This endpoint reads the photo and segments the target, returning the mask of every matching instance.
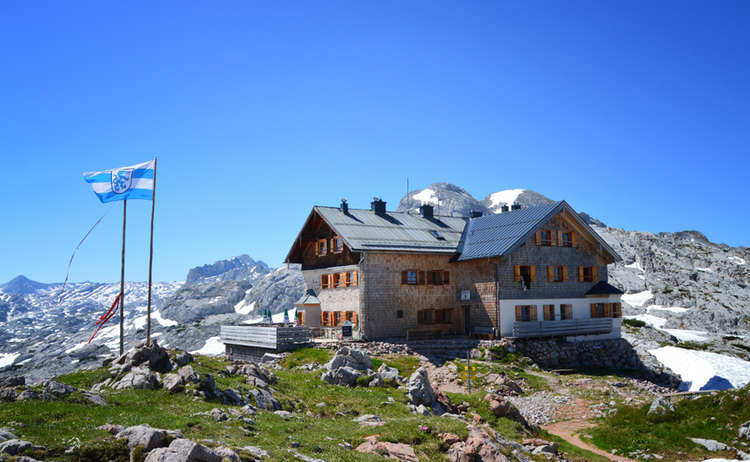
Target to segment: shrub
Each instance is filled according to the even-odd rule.
[[[632,327],[636,328],[640,328],[646,326],[645,322],[641,320],[628,318],[624,318],[622,321],[623,324]]]

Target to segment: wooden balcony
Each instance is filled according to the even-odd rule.
[[[609,333],[613,330],[612,318],[595,318],[591,319],[579,319],[569,320],[547,321],[513,322],[513,337],[520,338],[561,336],[569,336],[599,334],[604,334]]]

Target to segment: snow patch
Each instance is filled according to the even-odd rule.
[[[490,204],[489,207],[491,209],[498,207],[503,204],[512,205],[525,190],[523,189],[510,189],[492,193],[489,197]]]
[[[75,345],[65,351],[66,354],[69,354],[76,351],[81,349],[87,345],[89,343],[85,341]]]
[[[209,355],[214,356],[221,355],[225,353],[225,346],[221,341],[219,336],[207,338],[205,345],[199,350],[192,351],[189,353],[196,354]]]
[[[689,330],[679,329],[666,329],[662,328],[661,330],[675,337],[681,341],[687,341],[698,342],[702,343],[710,340],[708,332],[704,331]]]
[[[4,367],[12,365],[16,359],[20,356],[20,353],[0,353],[0,369],[4,368]]]
[[[248,304],[244,298],[234,306],[235,312],[239,314],[246,315],[253,311],[256,303],[256,301],[249,302]]]
[[[750,362],[733,357],[710,352],[690,350],[671,346],[667,346],[648,351],[664,365],[680,375],[682,382],[679,390],[688,391],[740,388],[750,382]]]
[[[435,191],[429,188],[427,188],[412,196],[412,198],[424,203],[433,203],[439,205],[439,201],[437,195],[436,197]]]
[[[700,271],[707,272],[711,273],[714,272],[711,268],[705,267],[695,267],[695,270]]]
[[[635,269],[641,272],[644,272],[643,268],[641,266],[637,260],[632,263],[633,264],[625,265],[625,268],[628,268]]]
[[[178,322],[173,320],[167,319],[162,317],[160,311],[154,311],[153,314],[154,319],[162,326],[165,327],[170,327],[178,325]]]
[[[688,308],[680,307],[665,307],[661,305],[650,305],[646,308],[648,312],[649,311],[653,310],[666,311],[673,313],[678,313],[678,314],[686,312],[690,310]]]
[[[648,301],[653,298],[653,293],[648,290],[632,294],[625,294],[621,297],[623,301],[634,307],[640,307],[644,305]]]
[[[736,256],[730,256],[729,255],[728,260],[738,265],[744,265],[747,263],[746,262],[743,258]]]
[[[660,329],[667,323],[667,319],[647,314],[641,314],[635,315],[624,316],[624,318],[631,319],[635,319],[640,320],[653,327]]]

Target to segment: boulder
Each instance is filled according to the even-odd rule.
[[[239,448],[240,450],[249,452],[253,457],[260,459],[267,457],[269,457],[269,453],[266,451],[258,447],[254,446],[245,446],[241,448]]]
[[[0,430],[0,442],[3,442],[8,440],[17,439],[17,437],[12,433],[8,431],[1,429]]]
[[[43,399],[43,395],[33,390],[23,390],[16,398],[17,401],[34,400],[39,400]]]
[[[234,450],[228,447],[224,446],[220,446],[213,449],[213,452],[223,459],[221,461],[237,462],[241,461],[239,454]]]
[[[209,413],[209,416],[216,421],[221,422],[230,420],[230,416],[225,412],[221,409],[217,408],[213,408]]]
[[[288,411],[282,410],[276,410],[278,411],[274,411],[274,414],[285,420],[286,420],[290,419],[294,417],[294,414]]]
[[[99,394],[94,392],[86,391],[80,392],[84,398],[91,403],[100,406],[106,406],[107,404],[106,400]]]
[[[352,421],[364,426],[380,426],[384,424],[382,418],[376,415],[370,414],[364,414],[352,420]]]
[[[389,382],[395,386],[399,383],[400,379],[399,373],[398,369],[390,367],[384,363],[380,365],[377,371],[384,382]]]
[[[224,401],[228,403],[228,404],[239,405],[244,403],[244,401],[241,397],[238,391],[234,389],[227,389],[223,391]]]
[[[442,444],[443,443],[449,446],[461,441],[460,437],[454,433],[444,432],[445,433],[440,433],[439,432],[438,437]]]
[[[133,367],[123,378],[113,384],[112,388],[116,390],[129,389],[129,388],[136,389],[157,389],[159,384],[157,377],[146,367]]]
[[[378,374],[375,374],[370,382],[369,381],[368,387],[382,387],[384,384],[382,377]]]
[[[121,432],[125,429],[125,427],[121,425],[111,424],[105,424],[98,427],[97,428],[97,429],[105,431],[113,435],[115,435]]]
[[[749,439],[750,441],[750,421],[747,421],[740,426],[738,430],[738,434],[739,438],[743,439]]]
[[[195,371],[192,366],[188,365],[181,367],[178,371],[179,376],[183,378],[184,383],[199,383],[200,379],[199,375]]]
[[[11,402],[16,401],[17,397],[18,394],[14,388],[6,388],[0,389],[0,401],[2,401]]]
[[[171,393],[176,393],[182,391],[184,388],[184,380],[182,376],[174,373],[169,373],[171,374],[166,374],[163,378],[163,387]]]
[[[46,393],[55,397],[58,398],[64,397],[76,391],[76,388],[57,381],[51,380],[43,381],[41,385]]]
[[[0,444],[0,454],[4,454],[12,456],[18,455],[22,452],[29,450],[42,450],[46,449],[42,446],[38,446],[28,441],[17,439],[10,439],[1,443]]]
[[[412,447],[407,444],[401,443],[383,442],[377,441],[377,436],[365,437],[365,441],[356,448],[357,452],[386,456],[391,459],[395,459],[406,462],[416,462],[418,459]]]
[[[694,438],[690,438],[691,441],[698,445],[702,446],[709,451],[713,452],[714,451],[719,451],[730,450],[731,448],[727,445],[718,441],[709,439]]]
[[[198,385],[198,390],[204,393],[206,399],[213,400],[218,399],[223,401],[223,394],[220,389],[216,386],[214,378],[211,374],[205,374]]]
[[[487,431],[480,427],[471,425],[469,427],[469,435],[465,442],[456,442],[450,448],[447,454],[450,460],[461,461],[505,462],[510,460],[503,454],[501,445]]]
[[[114,436],[118,439],[127,439],[127,446],[132,450],[139,445],[143,446],[145,452],[165,446],[166,444],[167,431],[162,429],[156,429],[146,424],[126,428],[119,432]]]
[[[250,391],[250,395],[255,401],[257,408],[262,409],[274,411],[275,410],[280,410],[281,406],[279,402],[273,397],[269,391],[262,389],[255,389]]]
[[[118,364],[136,366],[145,365],[149,370],[160,372],[169,372],[172,367],[170,360],[168,351],[158,345],[157,340],[153,340],[149,346],[144,343],[141,343],[117,360]]]
[[[278,378],[266,368],[255,363],[246,363],[237,368],[236,373],[246,376],[246,382],[252,386],[261,386],[265,387],[267,385],[255,385],[252,379],[255,379],[260,382],[264,382],[266,384],[272,384],[277,382]]]
[[[656,397],[653,401],[648,410],[647,415],[664,415],[668,413],[674,412],[674,407],[671,402],[666,399],[662,397]]]
[[[411,404],[418,405],[423,404],[429,407],[435,402],[436,398],[435,394],[430,384],[427,371],[424,367],[420,367],[410,376],[407,387],[407,395]]]
[[[25,385],[25,376],[7,376],[5,377],[0,377],[0,388],[23,386]]]
[[[336,385],[353,386],[356,382],[357,378],[363,375],[363,373],[351,367],[346,366],[340,367],[334,370],[328,370],[321,375],[321,379],[331,384]]]
[[[178,367],[182,367],[188,364],[194,360],[193,356],[189,353],[185,351],[179,350],[175,356],[175,362]]]
[[[146,456],[144,462],[222,462],[222,456],[205,446],[183,438],[175,439],[167,448],[159,448],[152,451]]]

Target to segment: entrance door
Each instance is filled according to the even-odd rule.
[[[471,321],[470,317],[471,309],[470,305],[464,305],[463,308],[464,328],[464,332],[466,336],[471,336]]]

